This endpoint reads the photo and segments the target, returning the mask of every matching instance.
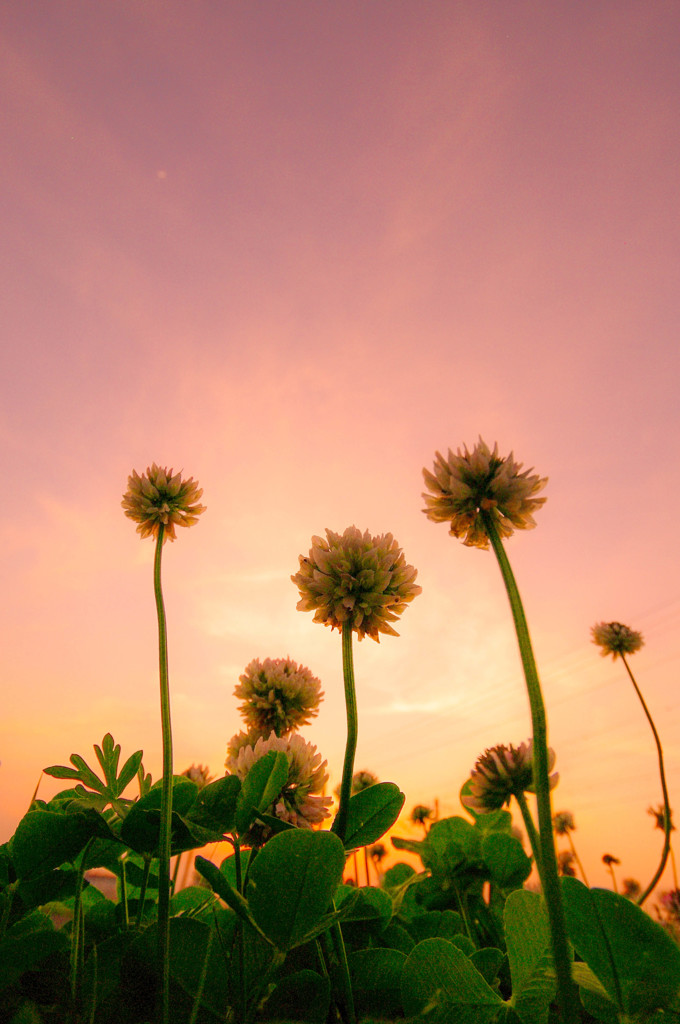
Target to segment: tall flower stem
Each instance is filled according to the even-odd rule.
[[[354,673],[351,623],[345,622],[342,626],[342,654],[347,722],[347,736],[338,812],[333,824],[332,829],[344,843],[346,836],[348,817],[348,807],[350,798],[358,733],[358,721]]]
[[[574,987],[572,983],[565,917],[561,894],[553,832],[549,777],[549,760],[547,740],[547,718],[525,614],[516,581],[490,511],[481,510],[480,514],[498,562],[512,611],[528,693],[532,721],[534,785],[537,803],[541,866],[540,874],[548,913],[557,981],[557,989],[563,1024],[576,1024],[580,1016],[576,1004]]]
[[[660,863],[652,879],[637,901],[641,906],[656,886],[665,868],[669,855],[671,843],[671,811],[668,794],[664,766],[662,746],[654,722],[641,692],[626,659],[625,654],[621,650],[620,655],[622,660],[651,728],[657,750],[660,777],[662,790],[664,810],[664,843]]]
[[[567,831],[566,835],[573,855],[580,870],[583,880],[588,888],[589,884],[587,876],[569,831]]]
[[[159,878],[157,955],[160,974],[160,995],[159,1018],[160,1024],[167,1024],[169,1013],[169,937],[170,866],[172,802],[173,756],[170,705],[166,619],[161,583],[161,561],[165,526],[161,523],[158,528],[154,564],[154,590],[158,621],[159,659],[163,760],[159,846]]]

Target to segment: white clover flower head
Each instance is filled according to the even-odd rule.
[[[411,812],[410,819],[412,823],[424,825],[426,821],[427,821],[433,817],[434,813],[433,809],[426,805],[419,804],[414,806]]]
[[[268,735],[273,729],[278,737],[309,723],[311,719],[317,715],[320,702],[323,697],[320,680],[306,667],[288,658],[269,659],[262,661],[255,659],[248,664],[234,691],[234,695],[244,700],[239,709],[247,725],[262,735]]]
[[[557,855],[558,867],[558,872],[561,876],[570,877],[576,877],[576,872],[573,866],[574,856],[573,852],[569,850],[559,851]]]
[[[181,774],[195,783],[201,789],[205,788],[208,784],[214,780],[214,776],[210,775],[208,766],[192,764],[189,768],[185,769]]]
[[[485,813],[502,808],[513,796],[527,791],[534,792],[533,777],[533,741],[529,740],[518,747],[511,745],[498,745],[488,749],[477,760],[470,779],[470,794],[461,798],[463,805],[478,814]],[[549,747],[548,752],[548,772],[552,771],[555,761],[555,752]],[[558,783],[559,774],[555,773],[549,777],[550,790]]]
[[[298,610],[314,611],[314,621],[340,629],[348,622],[360,640],[367,635],[379,642],[380,634],[399,635],[389,623],[396,621],[414,597],[421,593],[421,587],[414,583],[418,570],[406,564],[402,550],[390,533],[374,537],[367,531],[362,534],[355,525],[346,529],[342,535],[326,530],[326,539],[315,536],[308,556],[299,558],[300,570],[291,578],[299,590],[301,598],[297,605]]]
[[[487,549],[489,541],[482,511],[491,516],[500,537],[508,537],[517,529],[529,529],[536,526],[532,513],[546,502],[546,497],[534,497],[546,484],[548,478],[541,478],[529,470],[522,472],[522,463],[516,463],[512,452],[506,457],[499,457],[497,443],[491,451],[481,437],[471,452],[466,446],[454,453],[449,449],[447,459],[436,451],[433,472],[423,469],[423,475],[429,492],[422,495],[427,506],[423,511],[432,522],[450,522],[450,534],[462,539],[465,545]]]
[[[268,738],[260,737],[253,744],[241,743],[236,736],[228,745],[228,755],[225,765],[228,774],[235,774],[243,781],[254,764],[271,751],[280,751],[286,754],[289,765],[288,779],[282,789],[266,812],[298,827],[310,828],[324,820],[330,814],[329,807],[333,798],[322,795],[328,776],[326,771],[327,763],[314,745],[307,742],[298,734],[278,737],[272,729]]]
[[[644,645],[642,634],[631,629],[627,626],[617,622],[599,622],[591,628],[592,641],[601,648],[600,653],[603,658],[611,654],[614,660],[619,656],[635,653]]]
[[[247,731],[242,731],[232,736],[227,745],[227,765],[231,759],[234,763],[243,747],[254,747],[259,738],[267,738],[268,734],[263,735],[258,729],[251,729]]]
[[[206,508],[197,502],[204,492],[192,478],[183,481],[181,471],[173,475],[173,470],[166,467],[159,467],[154,463],[140,476],[134,469],[128,480],[128,490],[124,495],[121,504],[126,516],[138,523],[137,532],[144,538],[151,536],[158,538],[160,526],[164,526],[163,541],[176,539],[175,526],[188,527],[194,525]]]
[[[554,831],[558,835],[565,835],[572,831],[576,830],[573,814],[569,811],[561,811],[554,814],[552,819]]]

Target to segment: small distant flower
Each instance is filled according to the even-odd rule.
[[[351,795],[354,795],[377,784],[379,780],[377,776],[369,771],[361,770],[354,773],[352,777],[351,788]],[[336,797],[339,797],[341,792],[341,784],[336,787],[335,792]]]
[[[199,791],[209,784],[215,778],[209,774],[209,768],[202,765],[192,765],[180,773],[198,785]]]
[[[635,653],[644,645],[642,634],[631,629],[627,626],[617,622],[600,622],[591,628],[592,637],[595,644],[602,648],[600,652],[601,656],[605,657],[610,654],[615,659],[619,656]]]
[[[487,750],[478,758],[470,778],[470,795],[460,798],[464,806],[478,814],[500,809],[509,802],[512,796],[526,792],[533,792],[533,741],[529,740],[516,748],[512,745],[498,745]],[[548,752],[548,771],[552,771],[555,761],[555,752],[549,747]],[[551,790],[556,785],[559,777],[557,772],[548,778]]]
[[[344,623],[349,623],[360,639],[367,635],[379,642],[379,633],[399,635],[389,623],[396,621],[411,601],[421,592],[421,587],[414,583],[418,570],[406,564],[402,550],[390,533],[374,537],[367,531],[362,534],[355,525],[346,529],[342,535],[326,530],[326,539],[314,536],[308,557],[299,556],[300,569],[291,579],[298,587],[301,599],[297,605],[298,610],[315,612],[313,621],[341,629]]]
[[[661,904],[672,918],[680,919],[680,890],[676,889],[661,893],[660,898]]]
[[[243,781],[254,764],[271,751],[280,751],[286,754],[289,764],[289,773],[287,781],[267,812],[298,827],[309,828],[325,819],[330,813],[328,808],[333,798],[321,795],[328,778],[326,770],[327,763],[317,751],[317,747],[305,741],[298,733],[278,738],[273,730],[267,738],[259,737],[254,744],[239,744],[239,738],[235,737],[229,744],[226,765],[227,773],[236,775]]]
[[[517,529],[529,529],[535,526],[533,512],[546,501],[545,497],[533,497],[547,484],[547,478],[541,478],[530,471],[520,472],[523,464],[515,462],[513,453],[505,457],[499,457],[497,443],[491,451],[481,437],[471,453],[466,446],[455,454],[449,449],[447,459],[436,451],[433,473],[424,468],[423,474],[429,493],[422,494],[427,506],[423,511],[432,522],[450,522],[450,534],[462,539],[465,545],[488,549],[487,531],[481,512],[490,513],[500,537],[508,537]]]
[[[611,868],[612,865],[618,865],[621,863],[619,859],[614,856],[610,854],[604,854],[602,857],[602,862],[607,866]]]
[[[665,810],[663,805],[657,805],[656,808],[650,806],[646,812],[655,819],[655,828],[665,832]],[[672,823],[672,818],[671,816],[670,827],[670,831],[676,830],[675,826]]]
[[[621,892],[623,896],[629,899],[634,900],[638,897],[641,891],[641,885],[635,878],[627,878],[623,879]]]
[[[126,516],[138,523],[137,530],[143,538],[152,536],[157,538],[161,523],[164,527],[163,541],[176,539],[175,526],[193,526],[206,508],[197,502],[204,492],[193,479],[183,480],[180,472],[173,475],[173,470],[166,467],[161,468],[154,463],[140,476],[134,469],[128,480],[128,488],[121,503]]]
[[[378,784],[378,777],[372,772],[364,770],[361,770],[353,774],[352,781],[351,791],[353,795]]]
[[[554,830],[557,835],[566,835],[567,833],[576,829],[573,814],[568,811],[563,811],[553,814],[553,826]]]
[[[278,737],[305,725],[318,714],[318,708],[323,695],[320,682],[309,669],[288,658],[282,659],[267,659],[262,662],[256,658],[248,664],[234,691],[234,695],[244,700],[239,709],[247,725],[264,736],[274,730]]]
[[[410,819],[412,823],[421,825],[425,827],[427,821],[432,818],[434,813],[432,808],[425,805],[415,805],[411,812]]]
[[[557,856],[559,874],[566,877],[576,877],[576,871],[573,865],[574,855],[571,851],[567,850],[565,851],[560,851]]]
[[[379,864],[387,855],[387,850],[383,843],[378,842],[368,848],[368,853],[372,860]]]

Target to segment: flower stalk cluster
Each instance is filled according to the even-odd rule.
[[[511,536],[515,529],[529,529],[535,526],[533,514],[547,499],[535,497],[548,481],[529,470],[522,472],[512,453],[504,458],[499,455],[497,445],[491,450],[481,438],[471,452],[466,447],[445,459],[437,451],[433,473],[424,468],[423,473],[428,492],[423,494],[426,506],[424,512],[433,522],[449,522],[451,534],[463,540],[466,545],[486,549],[490,544],[496,556],[511,607],[528,694],[532,723],[534,779],[538,816],[538,865],[549,917],[560,1006],[565,1024],[573,1024],[579,1017],[573,994],[564,909],[562,901],[552,823],[550,792],[550,759],[547,741],[547,717],[525,614],[516,581],[503,545],[503,539]]]
[[[299,571],[290,578],[298,588],[300,596],[297,608],[302,611],[314,611],[314,621],[340,630],[342,639],[342,658],[347,720],[347,734],[338,813],[332,829],[345,841],[358,732],[358,722],[352,641],[354,631],[360,640],[367,635],[379,643],[380,634],[399,635],[392,625],[422,589],[415,582],[417,570],[406,562],[403,552],[391,533],[373,536],[367,530],[363,533],[354,525],[339,534],[326,528],[326,539],[314,535],[308,556],[299,556]]]
[[[316,716],[323,696],[320,680],[306,667],[288,658],[252,660],[241,675],[233,693],[242,701],[239,709],[247,729],[233,736],[228,744],[225,766],[227,773],[236,775],[243,781],[255,763],[271,751],[280,751],[286,755],[289,767],[287,781],[266,812],[298,827],[310,828],[328,817],[332,798],[323,795],[328,778],[325,762],[314,746],[297,734],[297,730]],[[267,829],[252,830],[248,840],[257,841],[267,837]]]
[[[652,732],[657,752],[658,766],[663,799],[663,821],[664,841],[659,865],[652,879],[636,901],[642,905],[657,885],[662,875],[671,851],[672,814],[665,772],[662,744],[652,716],[630,667],[626,656],[636,653],[644,644],[642,634],[619,622],[599,622],[591,628],[592,641],[601,648],[600,653],[603,657],[611,655],[614,660],[620,657],[642,707]]]
[[[326,539],[314,536],[308,556],[299,556],[299,571],[291,578],[301,592],[297,610],[314,611],[314,621],[341,630],[346,623],[361,639],[367,635],[379,642],[380,634],[399,635],[390,624],[397,620],[414,597],[421,593],[421,587],[414,583],[418,571],[406,563],[402,550],[390,533],[374,537],[367,531],[363,533],[352,525],[341,535],[326,529]]]
[[[159,880],[157,953],[161,979],[160,992],[160,1019],[163,1024],[169,1019],[169,925],[172,798],[173,757],[166,618],[161,579],[162,548],[166,539],[174,540],[176,525],[187,527],[195,524],[205,508],[197,502],[204,492],[192,478],[184,480],[181,474],[153,463],[142,476],[134,470],[128,480],[128,486],[121,503],[125,515],[137,523],[137,531],[142,538],[153,537],[156,541],[153,576],[158,625],[159,665],[163,761],[160,819],[159,850]]]

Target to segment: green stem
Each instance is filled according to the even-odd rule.
[[[211,930],[208,936],[206,951],[203,961],[197,989],[190,1018],[188,1024],[196,1024],[205,985],[215,932]]]
[[[549,777],[549,759],[547,741],[547,718],[527,623],[519,591],[508,559],[493,518],[489,511],[481,510],[481,514],[490,541],[498,561],[512,611],[526,683],[532,719],[534,788],[536,793],[542,870],[541,877],[548,913],[557,981],[558,1000],[561,1008],[563,1024],[576,1024],[580,1017],[575,997],[575,991],[571,978],[569,951],[553,833]]]
[[[136,930],[140,930],[143,924],[145,900],[151,868],[152,858],[148,855],[144,855],[144,867],[138,902],[136,926]]]
[[[81,967],[84,938],[84,926],[82,906],[82,893],[87,855],[95,839],[91,837],[86,844],[80,858],[77,874],[74,902],[74,910],[71,934],[70,969],[70,982],[72,1001],[75,1014],[79,1012],[81,1000],[81,988],[82,974]]]
[[[342,998],[344,1011],[343,1016],[349,1024],[356,1024],[356,1018],[352,987],[342,929],[339,923],[335,922],[330,929],[330,933],[335,949],[338,962],[338,987]],[[333,910],[337,909],[333,902]]]
[[[243,923],[239,918],[236,923],[236,935],[238,954],[239,976],[239,1019],[242,1024],[246,1018],[245,960],[245,940]],[[237,891],[240,895],[244,895],[244,885],[242,873],[240,839],[234,836],[234,853]]]
[[[129,929],[130,924],[129,917],[129,912],[128,895],[126,873],[127,853],[120,860],[121,873],[120,878],[121,888],[120,892],[123,911],[125,930]]]
[[[172,875],[171,885],[171,889],[173,894],[176,892],[178,880],[179,872],[180,865],[182,860],[182,852],[176,856],[176,857]]]
[[[157,955],[161,981],[159,1015],[160,1024],[167,1024],[169,1013],[169,921],[171,833],[173,758],[169,685],[167,637],[165,610],[161,585],[161,560],[164,537],[164,525],[160,524],[157,537],[154,564],[154,590],[158,621],[160,690],[163,756],[163,772],[161,796],[161,812],[159,846],[159,878]]]
[[[586,873],[575,846],[569,831],[565,832],[569,843],[570,844],[571,850],[579,868],[584,882],[587,887],[590,888]]]
[[[342,627],[342,649],[343,671],[347,720],[347,735],[338,813],[333,823],[332,829],[344,843],[346,836],[347,824],[358,732],[358,722],[352,646],[352,625],[346,621]]]
[[[535,826],[524,792],[520,790],[519,792],[515,792],[514,795],[520,809],[530,844],[541,883],[542,888],[545,890],[543,879],[543,868],[541,852],[540,838]]]
[[[638,905],[642,905],[656,886],[665,868],[669,854],[671,842],[671,811],[667,788],[664,766],[662,745],[653,720],[642,694],[637,684],[623,652],[621,652],[621,658],[646,716],[652,731],[657,750],[660,777],[663,797],[664,811],[664,843],[660,863],[651,881],[638,900]]]
[[[610,863],[608,866],[612,879],[614,892],[618,895],[618,888],[615,873],[612,865]]]

